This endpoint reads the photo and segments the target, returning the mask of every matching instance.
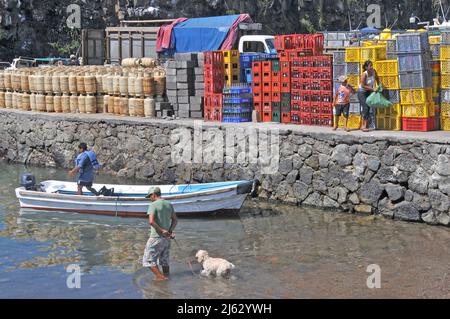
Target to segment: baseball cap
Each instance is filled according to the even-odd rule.
[[[339,77],[338,81],[341,83],[343,83],[347,81],[348,79],[348,77],[344,75],[343,75]]]
[[[161,189],[158,187],[151,187],[148,192],[147,196],[145,197],[148,198],[152,196],[150,195],[156,194],[154,195],[161,196]]]

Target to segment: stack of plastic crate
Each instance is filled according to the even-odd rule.
[[[376,128],[382,130],[401,130],[401,118],[402,116],[400,100],[400,91],[397,89],[392,89],[392,85],[390,88],[383,91],[385,97],[394,104],[392,107],[385,109],[376,109]],[[398,85],[399,74],[398,61],[396,60],[390,60],[378,61],[374,63],[374,67],[380,78],[382,85],[395,83]],[[394,80],[389,80],[391,78]]]
[[[245,83],[236,83],[229,86],[225,86],[223,92],[222,122],[231,123],[251,122],[252,118],[253,104],[252,91],[251,84]]]
[[[291,108],[292,106],[291,114],[293,123],[308,125],[331,126],[332,122],[333,75],[332,60],[332,56],[319,55],[321,56],[311,56],[294,58],[291,63]]]
[[[400,96],[402,108],[402,126],[404,131],[430,131],[435,129],[435,106],[432,97],[432,89],[431,54],[428,36],[427,32],[417,33],[406,33],[397,36],[397,51],[400,82]]]
[[[441,37],[441,49],[440,53],[441,65],[441,93],[440,124],[440,128],[446,131],[450,131],[450,32],[442,32]]]
[[[240,54],[238,50],[223,50],[224,67],[225,79],[224,77],[225,83],[225,85],[231,86],[234,83],[240,83],[240,75],[241,77],[240,70]]]
[[[262,54],[258,53],[244,53],[240,54],[240,76],[241,82],[246,83],[252,83],[252,64],[254,60],[261,60],[261,58]]]
[[[254,104],[254,108],[258,115],[259,120],[262,122],[281,122],[281,66],[279,60],[267,60],[263,61],[253,61],[252,71],[253,83],[252,82]]]
[[[224,59],[222,51],[212,51],[204,53],[204,92],[205,96],[204,101],[204,121],[222,121],[222,112],[223,92],[225,75],[224,72]]]

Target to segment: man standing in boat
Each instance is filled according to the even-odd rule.
[[[149,215],[149,222],[151,226],[150,231],[150,237],[146,245],[143,258],[143,267],[149,268],[154,275],[156,281],[168,280],[167,276],[169,275],[169,257],[170,253],[171,239],[174,238],[172,233],[176,226],[178,221],[173,207],[171,203],[161,198],[161,191],[159,187],[154,187],[149,190],[147,197],[153,202],[149,206],[147,214]],[[163,273],[162,274],[158,267],[158,262],[162,269]]]
[[[78,182],[78,194],[83,195],[82,187],[86,187],[89,191],[97,196],[99,195],[97,191],[92,187],[94,179],[95,170],[99,165],[96,159],[96,154],[92,151],[87,151],[87,143],[80,143],[78,149],[79,147],[79,154],[75,161],[75,168],[69,171],[69,176],[73,177],[77,173],[79,173]]]

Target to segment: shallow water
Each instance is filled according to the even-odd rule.
[[[450,298],[450,229],[382,219],[258,202],[249,200],[237,218],[181,219],[176,231],[177,243],[172,243],[171,258],[171,279],[163,283],[154,283],[149,272],[140,265],[148,231],[146,219],[132,219],[63,213],[33,213],[21,212],[13,189],[17,187],[19,174],[26,171],[26,167],[0,163],[0,298],[280,298]],[[194,262],[191,269],[187,264],[198,249],[207,249],[211,256],[226,258],[238,267],[232,279],[205,278],[198,276],[201,267]],[[81,289],[68,289],[66,282],[69,275],[65,268],[71,264],[81,265]],[[366,282],[369,274],[366,269],[371,263],[381,266],[381,289],[368,289]],[[64,170],[29,168],[39,180],[52,179],[68,179]],[[97,182],[126,182],[105,176],[98,176]]]

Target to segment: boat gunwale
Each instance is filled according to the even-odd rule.
[[[44,197],[48,198],[59,199],[68,199],[88,201],[114,201],[112,202],[121,201],[126,202],[131,201],[135,201],[142,202],[146,201],[151,202],[148,198],[143,197],[109,196],[96,196],[76,195],[72,195],[34,191],[25,190],[22,186],[16,189],[20,196]],[[172,195],[168,195],[162,196],[163,199],[170,200],[184,199],[189,198],[214,195],[225,193],[233,190],[237,190],[238,183],[237,185],[228,186],[225,188],[202,191],[183,194]]]

